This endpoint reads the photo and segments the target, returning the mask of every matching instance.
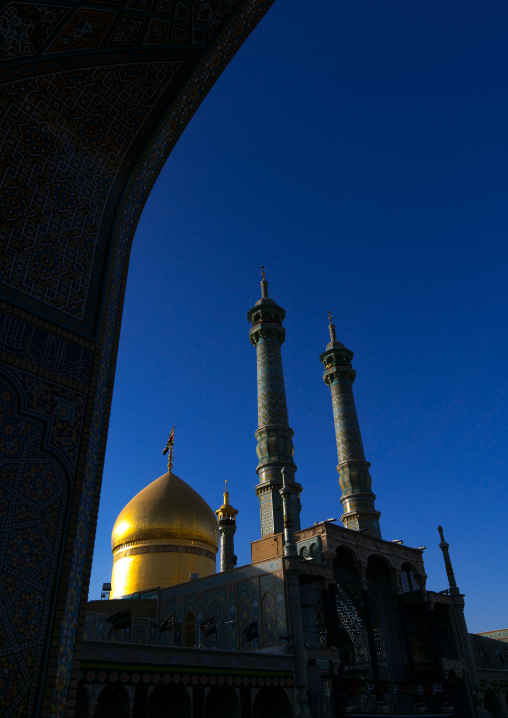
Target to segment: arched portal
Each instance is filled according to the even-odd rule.
[[[240,718],[240,705],[237,693],[233,687],[224,685],[212,687],[206,697],[205,708],[205,718],[224,718],[225,715],[229,718]]]
[[[76,704],[75,702],[74,717],[77,718],[89,718],[90,704],[89,693],[85,686],[81,683],[77,686]]]
[[[381,678],[387,679],[390,675],[402,675],[402,667],[405,661],[403,637],[400,619],[395,610],[392,594],[392,587],[390,575],[390,567],[384,558],[377,556],[370,556],[366,573],[368,584],[368,590],[373,620],[373,625],[379,669]],[[389,645],[390,650],[386,650]]]
[[[408,563],[404,563],[401,568],[400,577],[400,584],[402,593],[415,593],[420,591],[420,586],[415,572],[412,566]]]
[[[333,565],[334,576],[336,584],[335,607],[339,621],[340,640],[343,654],[344,668],[346,675],[357,676],[369,675],[371,670],[371,661],[366,617],[360,581],[350,552],[346,549],[339,549]]]
[[[192,712],[191,700],[188,692],[183,686],[169,685],[157,686],[152,693],[148,702],[147,709],[147,718],[191,718]]]
[[[0,345],[4,368],[18,372],[33,420],[47,426],[46,441],[69,458],[70,483],[68,501],[52,518],[61,535],[54,545],[60,571],[41,581],[35,575],[25,593],[42,608],[37,637],[30,636],[30,651],[23,650],[25,641],[13,628],[0,667],[9,676],[7,689],[13,704],[26,706],[26,714],[64,714],[71,680],[76,684],[78,677],[72,654],[81,639],[76,628],[83,625],[103,464],[130,248],[140,214],[161,168],[197,108],[237,50],[269,8],[274,0],[155,0],[151,2],[91,4],[85,0],[55,4],[4,3],[0,11],[0,26],[17,28],[2,45],[0,57],[0,87],[3,127],[0,137],[0,150],[6,170],[0,189]],[[9,493],[4,530],[16,552],[16,496]],[[1,608],[0,623],[15,626],[23,622],[22,605],[9,613]],[[28,498],[37,497],[40,477],[33,476],[23,489]],[[42,535],[30,541],[35,552],[49,549]],[[31,680],[17,681],[18,675],[31,676]],[[59,477],[45,479],[46,488]],[[1,571],[11,572],[7,559]]]
[[[279,687],[263,687],[256,696],[253,703],[252,712],[252,718],[293,718],[293,710],[289,699],[283,689]]]
[[[486,691],[484,698],[484,705],[485,709],[492,718],[504,718],[505,714],[500,701],[498,697],[491,691]]]
[[[129,696],[124,686],[116,685],[108,685],[103,688],[99,695],[96,708],[94,714],[94,718],[129,718]]]
[[[453,633],[450,610],[454,610],[448,605],[437,603],[433,607],[433,612],[439,646],[441,656],[449,660],[455,660],[457,656],[456,648]]]

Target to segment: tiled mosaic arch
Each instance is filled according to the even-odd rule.
[[[20,700],[26,700],[34,715],[49,716],[72,715],[85,603],[87,592],[129,254],[135,228],[148,194],[176,141],[218,76],[274,0],[59,0],[59,4],[13,0],[4,4],[0,13],[0,248],[0,361],[15,373],[34,420],[44,426],[49,449],[62,456],[62,465],[69,476],[67,507],[58,518],[66,522],[60,543],[62,554],[60,578],[46,584],[44,600],[56,608],[40,622],[42,632],[53,628],[47,642],[48,649],[22,689],[13,676],[4,716],[19,715]],[[0,524],[9,516],[10,502],[0,504]],[[10,667],[6,652],[0,655],[0,672]],[[43,544],[33,537],[34,551]]]

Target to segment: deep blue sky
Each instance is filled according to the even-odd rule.
[[[318,358],[328,340],[326,310],[332,310],[340,339],[355,352],[357,407],[385,539],[401,538],[409,546],[424,545],[429,589],[442,590],[447,586],[436,527],[443,524],[472,631],[506,628],[507,487],[507,251],[508,5],[504,2],[351,0],[343,1],[278,0],[215,85],[175,148],[148,200],[134,240],[123,322],[90,593],[96,599],[111,573],[110,535],[116,516],[133,495],[166,470],[162,451],[171,425],[176,424],[175,472],[201,493],[214,510],[222,503],[223,480],[228,477],[232,503],[239,509],[236,548],[241,564],[250,562],[250,541],[260,537],[254,431],[257,427],[255,349],[249,344],[246,312],[259,297],[259,264],[266,265],[270,296],[287,309],[287,337],[283,352],[287,397],[302,495],[302,526],[341,514],[331,402]]]

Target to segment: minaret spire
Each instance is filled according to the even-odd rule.
[[[292,440],[293,432],[289,425],[284,382],[281,352],[281,346],[285,339],[285,330],[282,325],[285,314],[285,310],[268,297],[268,284],[266,280],[264,267],[262,267],[261,298],[247,314],[248,321],[252,324],[249,334],[251,343],[256,347],[257,362],[258,418],[258,428],[256,432],[258,463],[257,471],[259,479],[256,489],[260,504],[261,532],[262,536],[283,531],[282,501],[279,492],[281,485],[281,468],[286,468],[289,488],[291,493],[290,505],[294,529],[300,530],[300,506],[299,495],[302,489],[295,481],[296,466],[293,460],[294,450]]]
[[[267,297],[268,299],[268,283],[265,277],[265,270],[263,264],[261,267],[262,280],[261,283],[261,290],[262,298],[266,299]]]
[[[371,489],[370,463],[366,461],[354,399],[352,385],[356,375],[351,363],[354,354],[337,340],[335,326],[330,312],[328,312],[329,320],[330,341],[320,358],[325,368],[323,379],[331,390],[338,458],[339,483],[342,490],[341,502],[344,508],[344,513],[341,519],[346,528],[362,531],[381,539],[379,520],[380,513],[375,508],[375,496]]]
[[[450,556],[449,551],[449,544],[445,540],[444,536],[444,532],[442,526],[438,526],[438,530],[441,540],[439,545],[441,550],[443,554],[444,561],[450,589],[450,593],[460,594],[455,578]]]
[[[331,342],[337,342],[336,332],[336,328],[334,324],[333,325],[333,320],[331,312],[328,309],[329,323],[329,329]]]
[[[235,568],[236,564],[236,557],[234,553],[234,537],[236,530],[236,517],[238,510],[232,507],[229,502],[229,493],[227,487],[227,480],[225,480],[225,490],[223,496],[223,504],[219,509],[215,511],[218,520],[221,539],[220,554],[220,572]]]

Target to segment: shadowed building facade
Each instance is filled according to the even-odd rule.
[[[60,0],[56,2],[6,2],[0,10],[1,177],[0,182],[0,386],[1,413],[0,478],[4,498],[0,506],[2,571],[0,670],[4,682],[0,698],[0,714],[8,716],[60,716],[73,710],[80,650],[123,303],[131,243],[145,201],[169,153],[216,79],[269,7],[273,0],[128,0],[124,2]]]
[[[258,423],[259,479],[263,543],[253,545],[253,564],[246,573],[214,574],[213,556],[206,556],[209,574],[198,581],[159,589],[135,617],[137,622],[110,635],[103,609],[87,616],[87,645],[80,651],[130,248],[142,207],[170,151],[223,69],[271,5],[273,0],[58,0],[58,2],[5,2],[0,10],[0,713],[10,716],[63,716],[90,710],[94,716],[155,714],[170,700],[181,712],[191,708],[197,716],[226,707],[234,715],[235,699],[228,689],[220,693],[220,678],[233,690],[245,715],[268,716],[267,705],[285,716],[294,670],[286,655],[257,659],[268,662],[256,669],[256,657],[239,658],[242,631],[258,616],[261,650],[278,648],[278,635],[289,635],[281,532],[283,530],[280,469],[286,467],[290,490],[295,541],[303,563],[299,583],[311,622],[302,660],[308,660],[307,688],[314,697],[312,705],[340,706],[338,666],[349,666],[346,680],[382,675],[387,664],[381,630],[366,596],[369,586],[378,599],[378,614],[386,604],[386,575],[378,562],[384,557],[389,576],[405,577],[416,595],[405,599],[416,653],[432,665],[436,677],[439,653],[434,633],[428,634],[428,606],[417,553],[407,547],[396,549],[374,537],[339,527],[319,526],[299,533],[299,486],[294,480],[292,434],[283,405],[282,365],[279,366],[283,310],[269,300],[257,304],[251,311],[252,337],[260,357],[260,396],[268,396],[267,413]],[[204,654],[198,665],[195,649],[183,641],[199,641],[199,606],[229,617],[227,641],[223,631],[218,637],[219,649],[235,653],[210,666],[216,653]],[[142,543],[128,548],[120,530],[116,565],[150,565],[153,535],[133,539]],[[173,600],[175,630],[162,632],[175,645],[158,646],[160,619]],[[336,619],[337,594],[357,611]],[[460,663],[446,664],[455,676],[465,669]],[[121,592],[130,584],[114,579]],[[213,545],[196,547],[213,555]],[[433,634],[432,653],[424,636]],[[164,549],[173,546],[172,537],[165,537]],[[177,666],[196,666],[199,670],[177,670]],[[356,469],[365,466],[355,454]]]
[[[258,476],[269,475],[253,489],[260,498],[260,484],[269,483],[272,518],[279,503],[281,522],[268,527],[261,502],[260,539],[251,542],[251,564],[236,568],[233,543],[238,511],[230,504],[227,483],[222,506],[214,513],[190,486],[170,472],[143,489],[120,513],[113,530],[113,552],[141,549],[117,580],[116,554],[110,600],[89,603],[79,677],[78,716],[87,717],[148,718],[171,706],[178,718],[336,718],[340,716],[403,718],[425,714],[429,718],[502,718],[508,709],[508,646],[500,641],[468,634],[464,616],[464,598],[457,587],[447,542],[439,529],[449,587],[437,592],[427,589],[422,547],[415,548],[382,539],[352,393],[352,352],[338,341],[330,316],[330,341],[321,357],[332,393],[344,514],[342,527],[330,520],[295,529],[295,497],[300,488],[294,480],[291,433],[287,423],[280,348],[282,309],[267,296],[267,284],[263,274],[261,314],[249,314],[258,350],[260,326],[269,325],[261,339],[277,343],[266,352],[274,358],[265,363],[263,348],[258,354],[258,439]],[[214,560],[198,567],[193,559],[206,541]],[[214,573],[217,535],[221,533],[220,570]],[[259,449],[267,437],[274,441],[269,453]]]

